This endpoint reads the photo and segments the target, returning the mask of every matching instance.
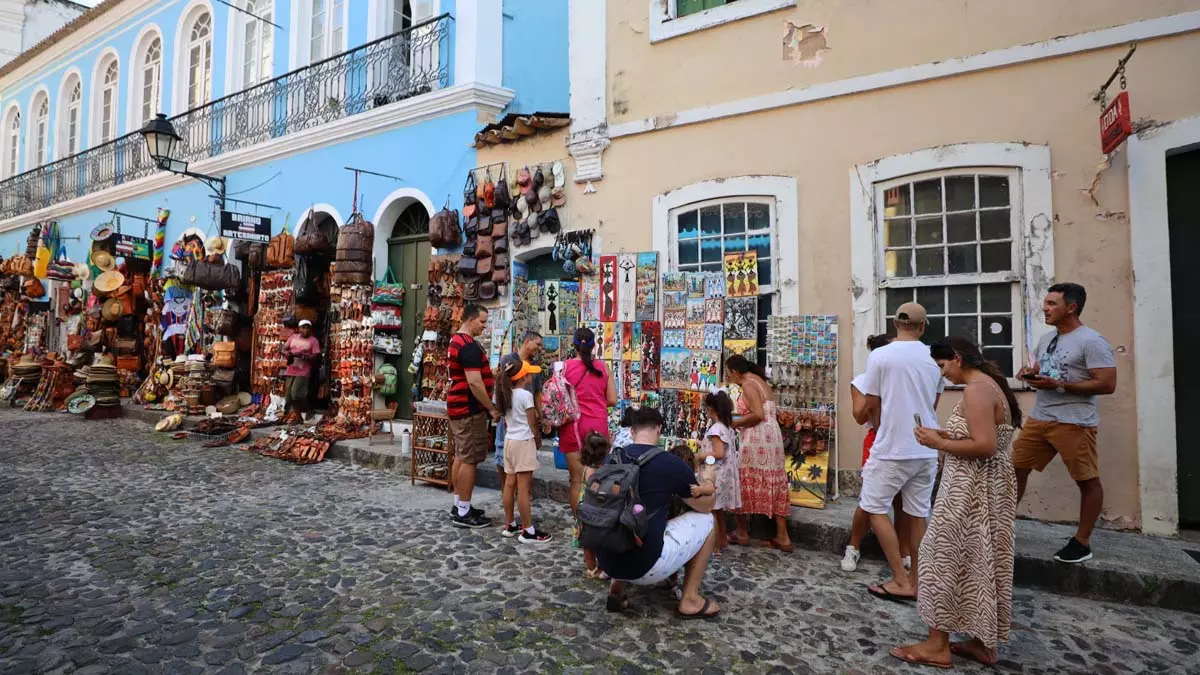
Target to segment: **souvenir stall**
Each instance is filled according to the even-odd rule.
[[[266,417],[271,395],[283,398],[285,384],[281,375],[287,364],[283,349],[292,329],[284,325],[287,318],[294,316],[295,300],[294,271],[294,252],[295,240],[285,227],[283,231],[271,239],[265,254],[264,269],[258,279],[258,289],[253,328],[251,391],[259,399],[260,414]]]
[[[784,433],[788,477],[792,505],[824,509],[831,465],[837,466],[838,320],[837,315],[806,315],[789,317],[769,316],[767,354],[779,409],[778,418]],[[838,498],[836,471],[832,471],[834,498]]]

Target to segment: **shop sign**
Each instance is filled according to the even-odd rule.
[[[114,235],[113,234],[116,254],[123,257],[149,261],[152,260],[153,243],[151,239],[137,237],[126,234],[118,233]]]
[[[1105,108],[1100,118],[1100,124],[1102,147],[1102,152],[1107,155],[1119,147],[1132,133],[1132,125],[1128,91],[1121,91],[1111,104]]]
[[[271,219],[267,217],[232,212],[222,210],[220,218],[220,228],[222,236],[230,239],[250,241],[264,243],[269,243],[271,235]]]

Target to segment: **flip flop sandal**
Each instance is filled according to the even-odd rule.
[[[615,613],[624,613],[629,611],[630,607],[628,599],[626,597],[614,595],[610,593],[607,597],[606,604],[606,610]]]
[[[977,654],[972,650],[962,647],[967,642],[952,642],[950,645],[950,650],[953,655],[987,666],[994,666],[998,661],[998,655],[993,657],[990,661],[979,658]]]
[[[786,546],[779,543],[774,539],[770,539],[765,542],[767,547],[786,553],[793,553],[795,549],[795,545],[789,542]]]
[[[890,650],[890,654],[894,657],[905,662],[917,665],[922,665],[935,667],[943,669],[951,669],[953,664],[920,659],[907,655],[902,648],[897,647]]]
[[[751,542],[750,538],[748,536],[745,538],[738,538],[734,536],[728,536],[728,540],[730,545],[739,546],[749,546]]]
[[[899,603],[907,603],[916,601],[916,597],[896,594],[890,592],[881,586],[868,586],[867,589],[870,594],[878,598]]]
[[[720,610],[714,613],[708,613],[712,603],[711,599],[705,598],[702,608],[697,613],[684,613],[677,610],[677,616],[682,620],[709,620],[717,618],[720,614]]]

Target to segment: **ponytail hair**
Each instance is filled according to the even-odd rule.
[[[996,363],[984,358],[978,346],[972,340],[962,337],[954,336],[934,344],[931,348],[931,356],[935,359],[947,360],[956,356],[960,358],[966,367],[978,370],[991,378],[999,386],[1007,401],[1014,427],[1020,427],[1022,423],[1022,415],[1019,404],[1014,393],[1009,386],[1007,378]]]
[[[717,420],[732,430],[733,424],[733,413],[734,407],[731,397],[724,391],[719,391],[707,394],[704,400],[704,405],[715,413]]]
[[[511,377],[508,373],[507,368],[501,367],[495,381],[495,390],[494,397],[497,408],[502,416],[507,415],[512,408],[513,404],[513,390],[514,384]]]
[[[758,364],[750,361],[741,355],[734,355],[729,358],[726,363],[726,367],[740,375],[744,375],[748,373],[755,375],[765,382],[770,382],[765,369]]]
[[[603,377],[604,375],[594,364],[593,351],[595,347],[595,335],[592,330],[585,327],[580,327],[575,331],[573,343],[578,356],[585,366],[587,371],[595,375]]]

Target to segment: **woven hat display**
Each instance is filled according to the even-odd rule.
[[[87,264],[83,263],[77,263],[73,266],[73,270],[75,278],[81,281],[85,281],[91,278],[91,271]]]
[[[93,286],[93,291],[98,295],[102,296],[116,291],[124,285],[125,281],[124,275],[115,270],[110,270],[104,272],[98,276]]]
[[[97,363],[87,368],[86,381],[88,391],[95,398],[97,407],[114,407],[120,405],[120,379],[116,366],[108,363]]]
[[[110,322],[114,322],[121,318],[123,309],[120,301],[114,298],[110,298],[104,302],[101,312],[101,316],[104,321]]]
[[[103,250],[92,251],[92,264],[104,272],[112,271],[116,269],[116,262],[112,255]]]
[[[225,238],[214,236],[209,238],[205,245],[206,253],[210,255],[223,255],[227,249]]]

